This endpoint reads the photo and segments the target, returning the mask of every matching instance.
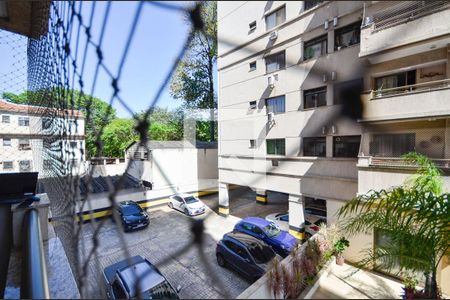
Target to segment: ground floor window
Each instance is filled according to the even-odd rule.
[[[371,156],[386,157],[399,157],[404,154],[415,150],[415,139],[416,141],[415,133],[406,133],[402,134],[375,134],[372,136],[372,140],[370,144],[369,150]]]
[[[274,155],[285,155],[285,139],[268,139],[267,141],[266,139],[267,154]]]
[[[359,152],[361,136],[337,136],[333,138],[333,157],[357,157]]]
[[[303,138],[303,155],[306,156],[314,156],[325,157],[326,155],[326,138],[324,137],[309,137],[307,138]]]

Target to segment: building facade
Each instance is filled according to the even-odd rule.
[[[221,215],[229,214],[229,185],[249,186],[256,191],[256,202],[267,203],[267,190],[289,194],[289,227],[292,234],[303,240],[305,207],[323,210],[329,224],[336,222],[336,211],[348,200],[371,189],[387,188],[400,184],[414,172],[414,166],[402,164],[401,155],[412,150],[429,156],[446,172],[450,166],[450,26],[450,4],[444,1],[423,2],[409,1],[235,1],[218,3],[219,137],[219,202]],[[356,261],[362,248],[373,247],[382,242],[383,238],[373,234],[354,238],[345,258]],[[442,267],[441,277],[448,278],[450,272],[447,261]],[[444,175],[445,190],[450,192],[450,178]]]
[[[81,113],[77,111],[69,111],[64,116],[51,109],[28,105],[20,105],[11,103],[0,99],[0,172],[39,172],[39,178],[69,175],[72,171],[76,173],[84,169],[85,153],[85,129],[84,119]]]

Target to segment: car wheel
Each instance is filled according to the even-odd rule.
[[[184,212],[188,217],[190,215],[188,210],[186,207],[184,210]]]
[[[224,267],[225,267],[226,264],[224,259],[222,255],[221,254],[217,254],[216,256],[217,260],[219,266]]]
[[[168,204],[169,208],[173,209],[173,205],[172,202],[169,202]]]

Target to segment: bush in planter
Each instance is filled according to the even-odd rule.
[[[349,245],[349,241],[343,237],[341,237],[334,245],[334,253],[336,257],[336,263],[339,265],[343,265],[344,261],[342,254]]]

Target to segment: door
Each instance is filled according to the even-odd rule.
[[[182,206],[183,202],[184,201],[180,198],[182,197],[176,196],[174,196],[175,201],[174,202],[174,207],[179,210],[183,210],[181,206]]]

